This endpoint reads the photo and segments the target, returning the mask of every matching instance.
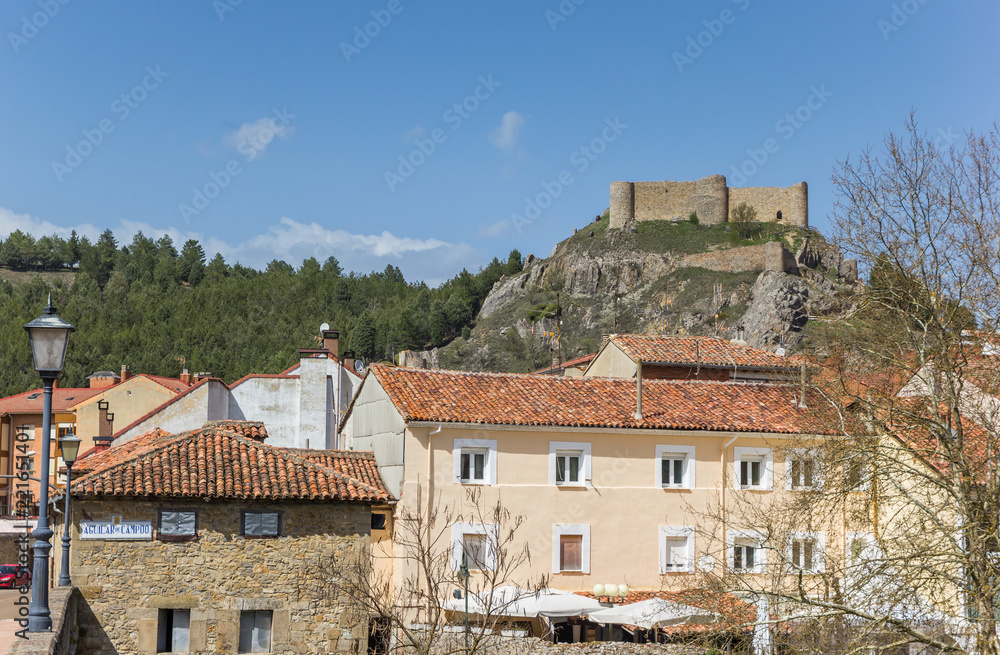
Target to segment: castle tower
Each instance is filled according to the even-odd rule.
[[[798,227],[805,228],[809,226],[808,217],[808,190],[807,183],[804,181],[800,183],[792,186],[793,193],[791,202],[792,212],[790,219],[790,223]]]
[[[610,220],[609,227],[614,228],[622,228],[627,222],[635,219],[635,200],[634,183],[630,182],[620,182],[612,182],[610,188]]]

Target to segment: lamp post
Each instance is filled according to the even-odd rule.
[[[71,586],[70,569],[70,549],[71,539],[70,500],[71,478],[71,468],[77,457],[82,440],[73,434],[68,434],[59,440],[63,459],[67,466],[65,489],[65,519],[64,534],[62,538],[62,563],[61,572],[58,583],[59,586]]]
[[[52,389],[63,368],[69,336],[74,327],[57,316],[52,306],[50,294],[48,305],[44,310],[43,315],[23,327],[28,333],[34,366],[43,381],[43,439],[41,457],[39,515],[36,527],[32,534],[35,540],[32,546],[34,550],[34,561],[32,575],[32,592],[28,615],[28,632],[51,631],[52,622],[48,605],[49,558],[53,533],[48,523],[48,506],[49,458],[51,450],[51,425]]]

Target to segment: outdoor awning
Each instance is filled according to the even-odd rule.
[[[588,611],[600,609],[604,607],[596,600],[570,592],[551,589],[543,589],[536,593],[513,586],[504,586],[491,590],[469,595],[467,611],[471,614],[531,618],[535,617],[560,618],[585,615]],[[466,599],[448,599],[443,605],[446,610],[465,613]]]
[[[710,611],[676,603],[660,598],[654,598],[630,604],[589,611],[586,615],[593,622],[604,624],[634,625],[647,629],[685,624],[702,624],[715,622],[718,616]]]

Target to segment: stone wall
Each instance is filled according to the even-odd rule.
[[[533,637],[508,637],[488,636],[476,652],[494,655],[703,655],[711,647],[707,645],[637,643],[608,641],[604,642],[596,641],[580,643],[556,643]],[[433,655],[450,655],[463,651],[464,645],[460,637],[443,639],[431,649]],[[412,648],[400,648],[403,655],[417,655]],[[726,651],[715,650],[721,654]]]
[[[688,255],[678,263],[678,267],[698,267],[716,271],[732,273],[750,271],[772,271],[798,274],[798,269],[794,255],[778,242],[768,242],[768,243],[706,253]]]
[[[757,219],[763,222],[778,222],[803,228],[808,227],[808,192],[806,183],[802,182],[788,187],[760,187],[730,188],[729,193],[729,202],[730,210],[741,202],[745,202],[753,206],[757,213]],[[778,219],[778,212],[781,212],[781,220]]]
[[[76,652],[77,627],[77,619],[80,596],[77,590],[71,587],[57,587],[49,590],[49,607],[52,624],[52,632],[24,633],[27,638],[17,637],[6,653],[12,655],[70,655]]]
[[[781,223],[808,228],[808,199],[807,184],[803,182],[785,188],[767,187],[729,188],[723,175],[712,175],[696,181],[624,182],[612,182],[610,190],[610,228],[621,228],[631,221],[686,219],[693,212],[697,213],[700,223],[711,225],[727,222],[731,209],[741,202],[746,202],[754,206],[761,221]]]
[[[370,507],[360,503],[315,502],[251,503],[214,501],[117,499],[73,501],[72,579],[83,595],[80,616],[80,653],[156,653],[158,609],[190,609],[190,653],[236,653],[241,610],[272,610],[272,653],[364,652],[368,626],[352,624],[346,599],[330,596],[330,560],[339,554],[368,546]],[[137,541],[79,540],[80,520],[110,520],[116,515],[127,521],[157,521],[159,509],[198,511],[198,539],[191,541]],[[240,536],[240,510],[281,511],[281,538],[249,539]]]

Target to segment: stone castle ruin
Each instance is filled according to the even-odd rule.
[[[695,181],[625,182],[612,182],[610,189],[610,228],[621,228],[631,221],[687,219],[692,212],[696,212],[700,223],[712,225],[728,222],[731,209],[743,201],[752,205],[757,213],[757,220],[764,222],[775,222],[803,228],[808,228],[808,195],[806,181],[787,187],[754,187],[730,188],[724,175],[712,175]]]

